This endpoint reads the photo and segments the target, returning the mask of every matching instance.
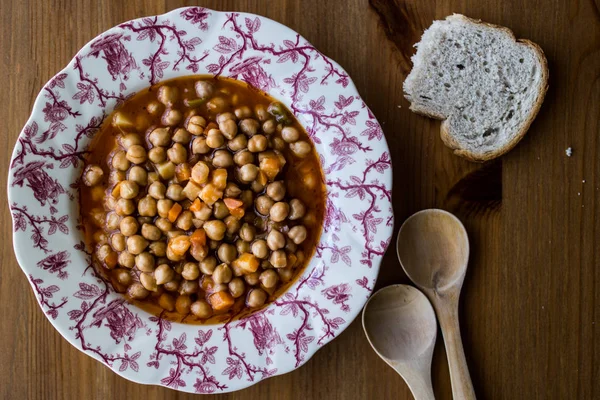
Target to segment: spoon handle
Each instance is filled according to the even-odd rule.
[[[454,399],[475,400],[476,398],[469,372],[464,352],[460,331],[458,315],[458,306],[457,302],[442,304],[436,304],[436,308],[445,344],[448,360],[453,396]]]
[[[406,378],[405,380],[411,391],[415,400],[435,400],[435,398],[432,386],[430,371],[428,369],[426,372],[418,377],[413,377],[410,381]]]

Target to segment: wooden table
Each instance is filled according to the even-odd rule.
[[[414,211],[431,207],[446,208],[459,216],[469,230],[473,251],[462,298],[461,321],[466,351],[475,387],[480,399],[600,399],[600,165],[600,5],[597,0],[528,0],[487,0],[439,1],[427,0],[346,0],[214,1],[197,3],[214,9],[246,11],[264,15],[291,27],[344,67],[383,126],[393,157],[396,228]],[[513,28],[516,34],[540,43],[550,62],[550,87],[544,104],[529,133],[518,147],[498,161],[479,166],[453,156],[439,140],[439,123],[411,113],[402,95],[402,83],[410,67],[411,47],[431,21],[456,12]],[[0,398],[7,399],[100,399],[193,398],[164,388],[143,386],[126,381],[68,344],[52,327],[38,307],[27,280],[16,263],[11,244],[11,221],[7,203],[3,203],[0,224],[2,228],[0,291],[3,319],[0,325]],[[40,88],[90,39],[121,21],[161,13],[193,2],[175,1],[22,1],[0,0],[0,51],[4,76],[0,116],[4,138],[1,185],[5,187],[10,153]],[[359,321],[354,322],[340,337],[317,353],[307,364],[295,372],[264,381],[244,391],[219,397],[235,399],[411,399],[410,393],[402,380],[370,350]],[[439,399],[451,399],[448,371],[443,347],[438,340],[433,366],[434,386]],[[406,281],[392,248],[385,257],[377,286]],[[567,147],[573,147],[572,158],[564,155]]]

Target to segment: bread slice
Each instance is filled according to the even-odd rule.
[[[430,117],[444,120],[441,126],[441,139],[457,154],[473,161],[486,161],[502,155],[514,147],[525,134],[539,110],[548,87],[548,72],[547,61],[541,48],[531,41],[522,39],[517,40],[509,29],[477,21],[455,13],[441,21],[435,21],[424,33],[413,58],[413,68],[404,83],[405,96],[411,103],[410,109]]]

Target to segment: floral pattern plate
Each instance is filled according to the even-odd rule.
[[[100,361],[120,375],[135,382],[160,385],[187,392],[204,393],[226,392],[241,389],[268,377],[289,372],[306,362],[317,350],[342,332],[360,312],[375,283],[381,259],[390,241],[393,225],[391,202],[391,160],[382,129],[361,98],[346,72],[295,32],[272,20],[251,14],[225,13],[194,7],[175,10],[167,14],[125,22],[105,32],[83,47],[66,67],[43,87],[13,152],[9,171],[8,194],[14,229],[14,248],[19,264],[28,277],[40,305],[54,327],[74,346]],[[148,85],[181,75],[209,73],[243,80],[281,100],[290,108],[309,133],[321,158],[327,186],[326,219],[318,249],[306,270],[284,295],[259,313],[221,325],[188,325],[169,322],[130,305],[95,273],[80,231],[78,181],[87,147],[108,114],[125,99]]]

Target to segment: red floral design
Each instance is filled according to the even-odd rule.
[[[67,271],[63,270],[70,264],[71,260],[69,259],[70,255],[67,251],[60,251],[41,260],[37,264],[38,267],[51,273],[58,273],[58,278],[62,280],[66,279],[69,275]],[[53,227],[59,226],[58,223],[51,226]],[[66,227],[62,228],[66,230]]]

